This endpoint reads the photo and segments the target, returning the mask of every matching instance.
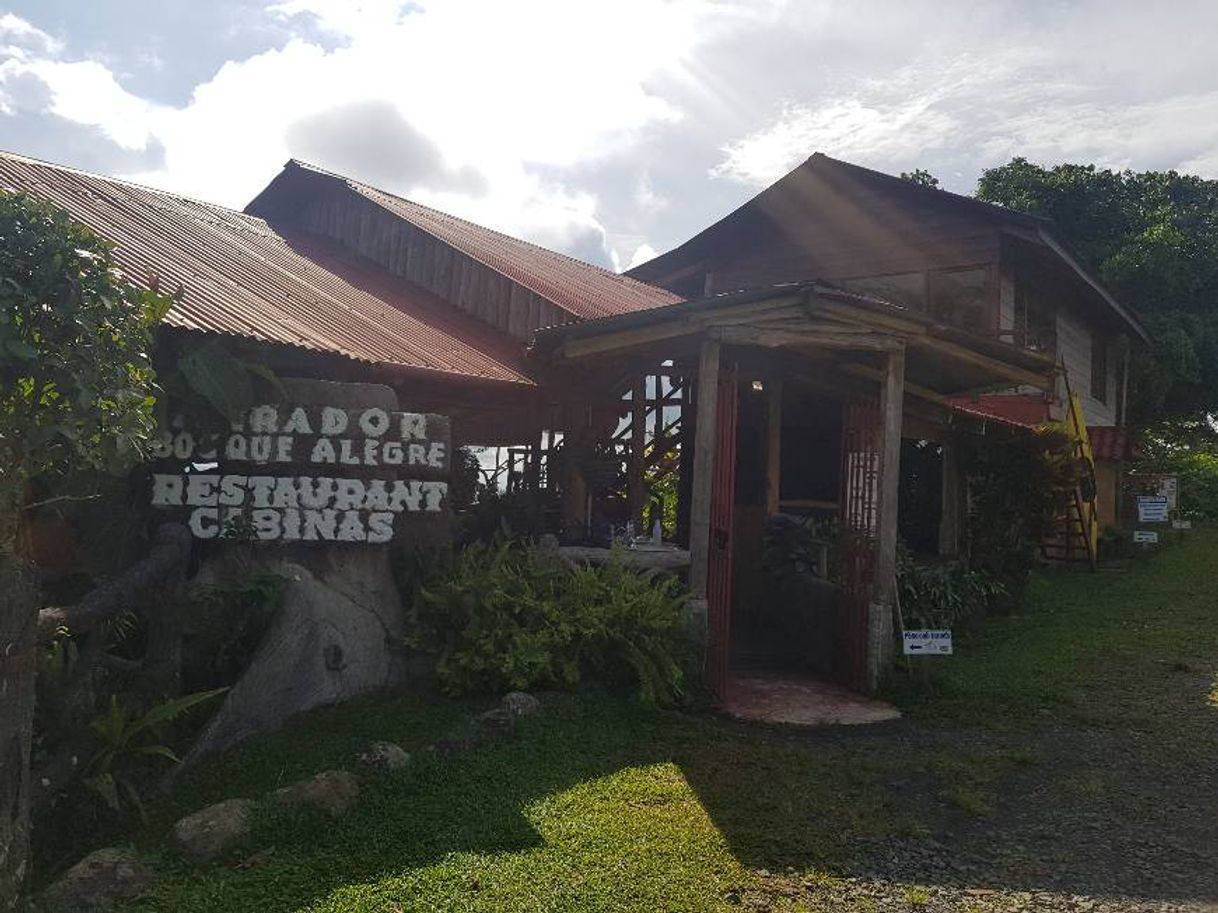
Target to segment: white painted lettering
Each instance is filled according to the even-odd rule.
[[[187,477],[186,498],[186,504],[193,506],[213,506],[218,503],[217,490],[219,482],[219,477],[215,475],[192,474]]]
[[[260,405],[250,409],[250,431],[255,434],[271,434],[278,431],[278,408],[272,405]]]
[[[371,437],[380,437],[387,431],[390,423],[389,414],[384,410],[376,407],[365,410],[360,416],[358,422],[360,429],[367,435]]]
[[[161,474],[153,474],[153,486],[151,503],[155,506],[181,506],[183,502],[184,481],[181,475]]]
[[[324,407],[322,411],[320,433],[329,436],[335,436],[343,433],[347,428],[349,420],[345,410],[332,407]]]
[[[315,463],[328,463],[332,464],[336,462],[336,457],[334,447],[332,442],[329,438],[322,437],[317,440],[310,456],[310,462]]]
[[[301,407],[296,407],[290,414],[288,419],[284,424],[281,430],[284,434],[312,434],[312,430],[307,411]]]
[[[394,515],[388,512],[374,512],[369,514],[368,519],[367,542],[372,543],[379,543],[391,541],[394,531],[393,527]]]
[[[202,539],[216,538],[220,532],[220,525],[218,517],[219,512],[217,508],[199,507],[191,512],[188,523],[191,532],[194,537]]]

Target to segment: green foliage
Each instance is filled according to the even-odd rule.
[[[1021,600],[1031,568],[1036,564],[1039,544],[1050,533],[1057,508],[1056,493],[1070,467],[1058,458],[1063,441],[1052,428],[1033,435],[1004,436],[998,433],[983,437],[965,436],[960,441],[961,468],[970,481],[968,528],[969,565],[1002,587],[1013,600]]]
[[[1218,225],[1218,181],[1170,172],[1117,172],[1088,165],[1062,165],[1048,169],[1018,157],[1006,165],[986,171],[979,180],[978,198],[1053,220],[1062,239],[1091,266],[1124,304],[1136,310],[1156,341],[1152,354],[1134,360],[1134,390],[1130,404],[1134,418],[1189,417],[1218,412]]]
[[[1182,517],[1197,520],[1218,520],[1218,433],[1209,421],[1190,423],[1164,423],[1148,432],[1144,439],[1144,457],[1138,465],[1139,472],[1173,474],[1179,475],[1179,509]]]
[[[253,574],[230,584],[199,587],[191,592],[187,626],[183,644],[183,676],[187,687],[202,689],[235,683],[247,667],[274,615],[282,603],[286,579],[274,574]]]
[[[682,672],[676,657],[685,598],[676,579],[668,575],[630,570],[617,558],[605,565],[572,567],[553,556],[506,541],[472,545],[456,558],[446,576],[421,588],[412,608],[412,643],[421,649],[439,651],[438,674],[445,690],[455,695],[543,687],[573,688],[588,677],[614,688],[630,687],[646,703],[671,703],[681,694]]]
[[[940,183],[937,177],[927,170],[919,168],[911,172],[902,172],[899,178],[918,185],[933,188],[938,188]]]
[[[800,520],[788,515],[780,514],[771,518],[766,526],[763,550],[763,563],[767,573],[779,584],[789,583],[805,577],[817,575],[820,551],[824,543],[834,543],[829,553],[829,577],[835,577],[842,549],[836,522],[833,518]]]
[[[551,491],[522,489],[511,492],[501,492],[484,488],[478,492],[476,500],[464,510],[458,513],[458,538],[461,543],[488,543],[503,537],[537,538],[544,534],[556,532],[561,511],[557,494]]]
[[[269,393],[280,399],[287,398],[279,377],[255,356],[243,357],[234,353],[232,341],[210,339],[202,343],[194,345],[178,358],[173,366],[163,372],[162,384],[173,407],[201,426],[225,427],[258,401],[259,397]]]
[[[914,561],[906,549],[898,552],[898,583],[905,628],[916,629],[930,628],[935,629],[949,628],[969,615],[986,609],[996,600],[1008,594],[1006,588],[984,571],[971,569],[964,563],[923,564]]]
[[[179,759],[172,749],[160,741],[167,726],[193,709],[227,690],[223,688],[183,696],[157,704],[141,716],[135,717],[120,702],[117,695],[112,695],[108,712],[94,720],[89,726],[99,743],[97,751],[87,763],[82,783],[117,814],[131,808],[143,819],[145,814],[140,777],[148,771],[141,762],[157,757],[178,764]]]
[[[17,532],[17,515],[26,499],[31,479],[85,469],[115,472],[140,459],[154,431],[154,377],[150,359],[151,328],[165,316],[173,299],[136,287],[119,272],[110,245],[60,211],[24,195],[0,192],[0,545],[7,544]]]

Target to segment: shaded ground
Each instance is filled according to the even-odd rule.
[[[449,762],[425,761],[369,790],[356,809],[336,823],[264,809],[251,844],[225,865],[195,870],[159,852],[173,815],[223,797],[252,795],[327,766],[342,764],[370,738],[396,738],[414,752],[451,724],[458,709],[395,701],[317,714],[284,735],[203,772],[169,808],[161,809],[137,843],[166,875],[159,890],[129,911],[238,911],[605,910],[1218,910],[1218,707],[1211,696],[1218,671],[1218,536],[1202,534],[1124,573],[1046,575],[1036,581],[1026,613],[985,621],[961,636],[956,658],[925,658],[914,676],[898,675],[889,692],[909,716],[869,727],[794,730],[647,711],[594,697],[561,701],[508,744]]]

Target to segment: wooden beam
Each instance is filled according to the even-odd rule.
[[[816,298],[808,307],[809,313],[818,316],[829,315],[837,319],[871,328],[879,328],[895,331],[907,336],[923,334],[927,331],[925,324],[921,322],[903,318],[899,315],[882,314],[841,303]]]
[[[627,492],[630,517],[634,524],[636,534],[642,534],[642,528],[645,494],[643,474],[644,468],[644,453],[647,409],[646,404],[646,375],[635,378],[631,390],[631,440],[628,461],[628,481]]]
[[[767,449],[767,514],[773,516],[779,512],[779,504],[781,473],[782,386],[782,379],[773,379],[765,383],[767,398],[767,434],[768,438]]]
[[[959,551],[961,508],[962,499],[957,446],[951,441],[947,441],[942,444],[942,463],[941,512],[939,530],[939,555],[945,557],[956,557]]]
[[[900,340],[884,334],[807,332],[801,329],[775,329],[753,326],[730,326],[710,329],[709,333],[724,343],[735,345],[747,345],[774,348],[805,346],[820,348],[866,351],[892,351],[903,346]]]
[[[921,336],[910,340],[910,344],[946,355],[956,360],[970,364],[1012,381],[1017,384],[1033,386],[1039,389],[1048,389],[1050,381],[1048,376],[989,357],[959,344],[930,336]]]
[[[554,354],[557,359],[575,359],[614,352],[659,341],[687,336],[700,332],[714,319],[780,310],[802,300],[794,295],[759,302],[751,302],[733,306],[716,307],[709,305],[700,310],[687,313],[648,327],[639,327],[566,340]]]
[[[701,346],[697,385],[696,421],[691,499],[689,588],[691,601],[700,601],[700,606],[691,607],[702,612],[705,624],[705,603],[707,592],[713,465],[715,445],[717,439],[716,428],[720,343],[714,339],[705,339]]]
[[[950,408],[952,404],[950,398],[935,391],[907,381],[904,386],[906,394]],[[852,375],[878,381],[883,381],[886,373],[871,366],[856,364],[841,364],[840,369]]]
[[[896,591],[895,583],[902,416],[904,393],[905,352],[897,351],[888,355],[881,392],[880,411],[881,433],[880,448],[879,523],[874,572],[873,590],[868,623],[867,684],[870,690],[876,689],[892,658],[894,634],[893,620]]]

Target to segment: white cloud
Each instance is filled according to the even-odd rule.
[[[12,57],[23,58],[29,53],[52,54],[58,53],[62,47],[61,43],[52,36],[12,13],[4,13],[0,18],[0,55],[7,58]]]
[[[157,106],[132,95],[120,86],[109,69],[100,63],[92,61],[66,62],[40,59],[21,66],[19,71],[37,76],[48,88],[50,95],[49,112],[77,123],[97,127],[120,147],[131,150],[144,149],[152,139],[161,113]]]
[[[817,150],[891,172],[927,167],[952,189],[970,191],[980,171],[1020,154],[1047,163],[1071,160],[1137,168],[1178,168],[1218,175],[1218,75],[1212,62],[1218,3],[1182,1],[1171,18],[1141,0],[1083,0],[1065,5],[996,0],[973,6],[968,17],[938,0],[910,0],[882,6],[819,0],[625,0],[597,5],[567,0],[282,0],[269,5],[252,28],[293,35],[272,49],[222,63],[183,104],[155,104],[131,89],[120,49],[105,47],[105,58],[72,59],[59,41],[13,14],[0,15],[0,117],[47,113],[95,129],[131,154],[121,161],[160,162],[154,169],[124,176],[210,200],[241,207],[294,155],[323,157],[317,164],[358,177],[368,169],[386,189],[515,234],[583,254],[597,241],[615,264],[630,265],[688,237]],[[386,111],[382,156],[357,156],[358,142],[305,142],[326,124],[356,123],[362,111]],[[134,39],[127,58],[150,51]]]
[[[610,8],[558,0],[506,3],[496,0],[449,0],[410,6],[389,0],[355,3],[338,0],[289,0],[269,8],[276,17],[306,25],[305,18],[341,39],[334,48],[300,36],[279,48],[226,64],[181,107],[155,106],[125,90],[101,62],[59,60],[51,49],[20,67],[44,80],[51,93],[49,111],[76,123],[96,126],[123,148],[141,148],[154,141],[165,151],[163,167],[129,177],[235,207],[245,204],[294,151],[286,140],[293,124],[318,112],[373,99],[388,101],[408,124],[434,143],[448,167],[482,175],[485,195],[441,193],[430,187],[401,186],[385,188],[439,205],[498,228],[554,243],[605,231],[597,221],[595,196],[533,177],[535,168],[562,169],[628,150],[635,134],[653,124],[676,122],[681,113],[649,89],[649,81],[661,72],[675,72],[698,40],[702,23],[715,10],[690,3],[623,0]],[[317,163],[343,171],[343,161]]]

